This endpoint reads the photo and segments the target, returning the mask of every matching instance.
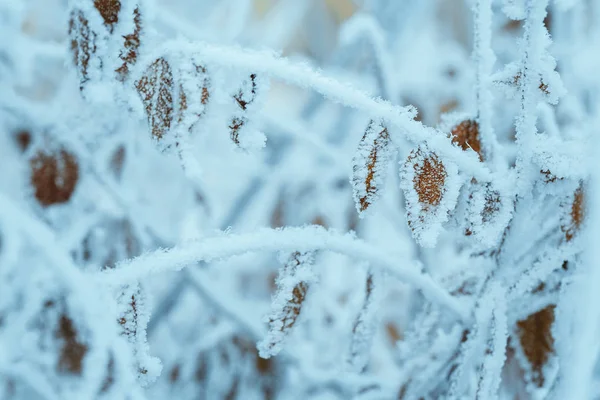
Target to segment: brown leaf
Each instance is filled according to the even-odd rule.
[[[573,196],[573,200],[570,207],[569,221],[567,225],[563,225],[561,228],[565,233],[565,237],[567,241],[571,241],[579,231],[584,220],[585,216],[585,199],[584,192],[581,185],[575,192]]]
[[[138,92],[144,104],[152,135],[155,139],[160,141],[168,132],[172,125],[174,110],[174,102],[173,98],[174,86],[173,74],[170,64],[163,58],[158,58],[149,66],[145,73],[135,84]]]
[[[98,11],[102,17],[104,21],[105,25],[111,27],[118,22],[118,15],[121,8],[121,4],[119,0],[94,0],[94,6]]]
[[[100,393],[106,393],[111,387],[114,383],[115,379],[115,363],[113,354],[110,354],[110,357],[107,366],[107,371],[106,376],[102,384],[100,389]]]
[[[89,22],[82,11],[76,9],[71,12],[69,24],[69,36],[71,40],[71,50],[73,54],[73,58],[80,80],[80,90],[83,90],[85,83],[89,81],[89,71],[91,58],[96,52],[96,33],[89,27]]]
[[[62,339],[63,343],[60,353],[60,357],[58,363],[58,369],[62,372],[66,372],[78,375],[81,375],[83,366],[83,360],[89,348],[79,340],[77,333],[72,320],[66,315],[64,314],[60,317],[58,329],[56,333],[57,338]]]
[[[136,64],[139,54],[139,49],[141,44],[142,24],[142,16],[139,7],[136,7],[133,12],[134,30],[132,33],[124,36],[124,47],[119,56],[123,63],[116,71],[118,74],[118,80],[124,81],[127,77],[132,66]]]
[[[67,202],[71,197],[74,191],[79,178],[79,168],[76,156],[64,149],[51,153],[43,151],[38,151],[34,157],[30,160],[31,176],[31,183],[35,190],[35,196],[41,205],[46,206]]]
[[[533,374],[532,378],[534,383],[540,387],[544,385],[543,368],[549,359],[550,355],[554,352],[554,340],[551,330],[555,317],[555,305],[550,305],[523,320],[517,322],[518,334],[520,344],[529,363]]]
[[[274,297],[272,309],[269,319],[269,331],[264,339],[259,344],[259,350],[261,357],[268,358],[278,353],[285,338],[291,331],[300,315],[308,291],[310,286],[307,281],[297,276],[301,268],[312,263],[314,255],[312,252],[305,253],[293,252],[290,256],[281,270],[277,279],[277,291]]]
[[[481,161],[483,161],[483,157],[481,149],[481,145],[479,135],[479,126],[476,120],[465,120],[454,127],[451,131],[452,139],[452,143],[459,145],[464,150],[471,149],[478,153]]]
[[[369,124],[359,143],[357,151],[353,159],[353,174],[352,179],[354,199],[359,214],[365,212],[380,196],[379,192],[383,183],[385,174],[387,170],[387,164],[390,159],[391,152],[390,147],[391,142],[388,130],[382,123],[377,123],[372,120]]]
[[[423,156],[423,154],[420,148],[411,152],[407,159],[407,164],[412,164],[415,172],[415,176],[413,180],[413,185],[418,197],[418,201],[426,208],[430,206],[436,206],[440,204],[444,193],[444,187],[446,179],[448,175],[442,162],[435,153],[425,156],[421,162],[415,162]]]
[[[248,122],[246,114],[247,108],[256,100],[257,94],[257,74],[251,74],[248,80],[244,81],[237,94],[233,96],[233,98],[241,111],[241,115],[234,117],[229,126],[231,139],[236,146],[240,146],[240,137],[239,139],[240,132],[246,123]],[[203,89],[203,100],[205,98]]]
[[[31,132],[25,129],[22,129],[14,133],[14,138],[18,147],[21,152],[25,152],[29,147],[32,141],[32,136]]]

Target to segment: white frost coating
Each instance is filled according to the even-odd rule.
[[[490,171],[481,163],[476,155],[466,153],[452,145],[436,129],[425,126],[420,122],[413,119],[416,114],[414,107],[397,107],[386,101],[379,99],[374,99],[364,92],[325,76],[306,65],[292,62],[271,52],[250,51],[233,47],[222,47],[201,43],[184,43],[179,41],[165,43],[162,49],[175,48],[197,54],[208,64],[218,65],[227,68],[240,68],[269,76],[276,79],[304,88],[308,88],[320,93],[328,99],[340,104],[363,111],[373,118],[380,118],[400,129],[391,130],[392,135],[402,134],[405,138],[415,143],[427,142],[430,149],[443,158],[454,162],[466,173],[470,174],[480,181],[487,181],[491,179]],[[159,50],[157,54],[161,54],[166,50]]]
[[[506,300],[504,299],[505,291],[498,282],[488,282],[488,286],[480,295],[474,314],[475,323],[461,347],[459,367],[452,379],[450,392],[448,398],[452,399],[473,398],[491,399],[498,398],[498,387],[500,383],[501,373],[506,357],[505,350],[508,337],[507,314]]]
[[[502,10],[508,17],[514,20],[521,20],[525,18],[525,2],[528,0],[503,0]]]
[[[417,266],[399,269],[398,262],[399,258],[386,255],[379,249],[349,235],[341,235],[318,226],[308,226],[300,228],[272,229],[261,229],[253,233],[236,235],[232,234],[203,239],[197,242],[169,249],[163,249],[142,255],[136,258],[119,263],[115,269],[93,274],[98,281],[111,285],[120,285],[130,283],[152,274],[182,269],[201,261],[211,261],[255,251],[295,251],[328,250],[371,262],[374,267],[388,271],[389,274],[416,286],[430,299],[450,308],[460,319],[469,320],[469,314],[462,304],[446,292],[427,275],[419,272]]]
[[[537,134],[532,141],[533,148],[532,153],[532,161],[536,163],[542,171],[548,171],[557,178],[570,178],[576,180],[587,179],[590,171],[588,166],[591,161],[589,154],[586,150],[590,145],[589,141],[584,139],[572,140],[566,140],[559,137],[555,137],[544,134]]]
[[[422,146],[415,152],[411,153],[408,160],[403,162],[400,171],[400,186],[404,193],[406,201],[407,218],[414,238],[422,247],[434,247],[445,223],[448,221],[450,212],[456,207],[458,196],[464,180],[459,174],[457,166],[451,162],[439,159],[431,152],[427,146]],[[439,192],[441,196],[438,204],[425,204],[421,201],[420,196],[429,196],[430,192]],[[418,180],[429,181],[427,173],[434,173],[438,179],[434,179],[425,185],[424,193],[419,194],[416,187]],[[443,166],[443,171],[436,167],[436,162]],[[423,168],[429,162],[432,168]]]
[[[478,110],[477,115],[479,138],[482,148],[483,154],[487,160],[493,160],[493,150],[496,146],[496,139],[493,127],[493,111],[492,104],[493,98],[490,88],[490,78],[496,58],[491,46],[492,40],[492,33],[491,29],[492,21],[492,0],[477,0],[473,10],[475,19],[474,28],[475,41],[474,56],[477,67],[477,85],[476,89]]]
[[[522,57],[522,67],[518,80],[520,92],[521,108],[515,123],[518,152],[516,166],[519,176],[517,183],[519,190],[523,196],[529,193],[532,183],[539,172],[531,162],[531,154],[533,147],[533,140],[538,133],[537,126],[537,105],[545,96],[549,102],[556,101],[564,91],[558,75],[554,70],[555,62],[547,50],[550,43],[549,35],[544,23],[544,19],[547,13],[546,8],[549,0],[526,0],[524,34],[520,46]]]

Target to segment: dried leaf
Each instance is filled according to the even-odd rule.
[[[63,345],[60,352],[60,357],[58,363],[58,369],[62,372],[66,372],[77,375],[81,375],[83,367],[83,359],[88,351],[88,347],[80,341],[77,331],[72,321],[67,315],[63,314],[60,316],[58,329],[55,336],[63,341]]]
[[[259,99],[264,98],[268,84],[267,80],[259,78],[254,72],[248,78],[243,81],[237,93],[232,96],[238,109],[231,121],[229,125],[230,133],[230,138],[235,145],[241,148],[246,149],[255,148],[264,146],[265,139],[263,134],[257,131],[249,125],[251,113],[259,107]]]
[[[570,205],[570,210],[568,223],[562,226],[561,228],[565,234],[565,239],[570,242],[577,234],[580,230],[580,229],[585,217],[585,199],[584,192],[581,185],[575,192],[573,196],[573,200]]]
[[[483,157],[481,149],[481,144],[479,136],[479,126],[476,120],[465,120],[456,125],[451,131],[452,139],[452,143],[459,145],[464,150],[471,149],[478,153],[481,161],[483,161]]]
[[[473,180],[467,187],[469,192],[466,204],[465,215],[458,216],[460,220],[460,225],[464,227],[466,236],[471,236],[477,240],[484,248],[489,248],[495,246],[501,239],[503,233],[511,220],[513,211],[512,202],[490,183],[481,184]],[[467,222],[464,226],[462,221]]]
[[[365,296],[362,308],[355,321],[352,332],[352,337],[350,346],[349,363],[350,367],[356,372],[362,372],[367,366],[369,359],[369,355],[373,339],[376,329],[376,322],[375,317],[377,306],[376,291],[377,289],[375,283],[377,279],[371,270],[367,275],[365,290]]]
[[[418,196],[418,201],[426,208],[439,205],[442,199],[444,192],[444,187],[446,179],[448,175],[444,165],[435,153],[424,157],[421,161],[417,161],[422,155],[421,150],[419,149],[410,153],[407,162],[414,168],[415,174],[413,181],[414,189]]]
[[[458,173],[458,168],[450,162],[443,162],[435,153],[430,152],[424,144],[410,153],[400,171],[401,181],[401,187],[405,193],[408,224],[412,231],[413,237],[423,246],[430,247],[434,246],[443,224],[448,220],[448,215],[455,207],[462,181]]]
[[[277,290],[272,302],[272,311],[266,320],[269,324],[269,330],[266,337],[258,344],[259,353],[261,357],[266,358],[276,355],[281,351],[284,340],[290,333],[300,315],[312,278],[312,274],[309,267],[313,262],[314,255],[310,253],[293,252],[289,257],[283,268],[281,270],[277,280]]]
[[[110,353],[110,357],[107,366],[107,371],[106,376],[102,384],[99,392],[102,394],[108,392],[108,391],[113,385],[115,381],[115,364],[114,355]]]
[[[122,335],[126,336],[132,348],[132,352],[136,361],[136,369],[138,372],[138,379],[141,385],[145,386],[154,381],[160,373],[160,362],[149,355],[149,348],[146,335],[146,330],[149,319],[149,313],[147,309],[146,295],[139,284],[123,286],[116,296],[120,314],[117,319],[120,326]]]
[[[80,82],[80,90],[83,90],[84,86],[90,79],[90,73],[92,57],[96,52],[96,33],[90,28],[89,21],[81,10],[76,9],[71,12],[69,24],[69,36],[71,40],[71,50],[73,54],[74,64],[76,67]]]
[[[537,386],[542,387],[545,381],[543,369],[550,357],[554,352],[554,338],[551,331],[552,325],[555,319],[555,306],[551,305],[522,320],[517,323],[517,331],[520,345],[529,364],[529,369],[532,374],[531,379]]]
[[[109,26],[112,30],[112,26],[118,22],[118,16],[121,9],[121,4],[119,0],[94,0],[94,6],[98,11],[102,17],[104,21],[105,25]]]
[[[382,122],[377,123],[372,120],[369,124],[359,144],[355,155],[353,159],[353,173],[352,180],[353,192],[356,208],[360,216],[364,216],[364,213],[380,196],[388,164],[392,157],[391,141],[388,130]]]
[[[177,123],[182,126],[183,130],[190,132],[194,126],[206,112],[206,107],[210,98],[210,78],[205,67],[193,61],[189,66],[181,67],[180,74],[183,79],[179,84],[179,89],[177,113]]]
[[[74,191],[79,178],[79,168],[76,156],[72,153],[64,149],[52,153],[43,151],[38,151],[34,157],[30,160],[31,176],[31,183],[35,190],[35,196],[41,205],[46,206],[67,202],[71,197]]]
[[[158,58],[151,64],[139,80],[135,82],[135,85],[144,105],[153,138],[159,141],[164,138],[170,129],[173,121],[174,107],[174,82],[172,69],[168,62],[163,58]]]
[[[23,129],[14,133],[14,138],[17,145],[20,151],[23,152],[27,151],[32,141],[32,135],[30,131]]]
[[[136,64],[139,54],[139,49],[141,44],[142,26],[142,15],[138,6],[133,11],[134,30],[133,32],[124,36],[124,47],[119,56],[123,63],[116,71],[118,75],[119,80],[124,81],[128,75],[131,67]]]
[[[113,174],[117,180],[120,180],[122,175],[124,163],[125,163],[126,152],[125,147],[121,144],[113,154],[110,159],[110,169]]]
[[[233,96],[238,105],[243,111],[247,110],[248,106],[252,104],[256,98],[257,92],[257,78],[256,74],[250,74],[250,81],[245,81],[237,94]]]

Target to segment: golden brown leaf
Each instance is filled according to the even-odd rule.
[[[425,156],[421,162],[414,162],[412,161],[423,156],[421,150],[417,149],[412,151],[407,160],[407,163],[412,164],[415,172],[415,176],[413,182],[414,189],[418,196],[418,201],[426,208],[430,206],[436,206],[440,204],[444,191],[445,180],[448,175],[442,162],[435,153]]]

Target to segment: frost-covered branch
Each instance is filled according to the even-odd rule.
[[[418,288],[431,300],[447,307],[463,320],[469,320],[469,311],[428,276],[420,272],[418,266],[407,260],[398,260],[385,254],[380,250],[350,235],[341,235],[316,226],[303,227],[305,228],[262,229],[257,232],[246,234],[226,234],[173,248],[145,254],[132,260],[119,263],[115,269],[96,274],[98,281],[110,285],[119,285],[134,282],[153,274],[182,269],[200,261],[211,261],[257,251],[298,251],[325,250],[335,252],[372,263],[376,268],[382,268],[390,274]],[[409,264],[400,268],[401,263]]]

